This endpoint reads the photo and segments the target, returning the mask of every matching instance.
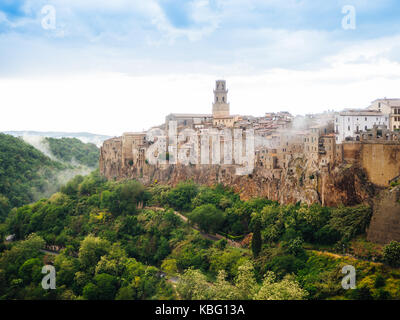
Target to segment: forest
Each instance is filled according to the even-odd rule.
[[[48,143],[50,153],[54,155],[54,160],[53,160],[31,145],[24,141],[23,139],[0,133],[0,222],[4,220],[10,210],[15,207],[19,207],[37,200],[43,197],[48,197],[59,189],[60,186],[64,184],[77,173],[89,172],[98,166],[99,149],[94,144],[85,144],[76,139],[65,138],[61,139],[45,138],[43,143]]]
[[[84,143],[76,138],[61,138],[59,139],[47,137],[44,141],[48,143],[51,153],[60,161],[69,163],[73,162],[92,168],[98,168],[99,150],[95,144],[89,143]]]
[[[106,181],[97,170],[86,176],[77,176],[49,198],[12,209],[4,223],[0,225],[0,235],[3,240],[10,234],[16,235],[13,242],[2,241],[0,249],[0,299],[120,300],[143,299],[254,299],[258,300],[383,299],[400,299],[400,244],[395,241],[383,247],[365,240],[365,231],[371,217],[371,208],[364,206],[330,208],[303,204],[284,205],[265,199],[242,200],[233,190],[219,185],[209,187],[197,185],[190,181],[183,182],[174,187],[154,183],[147,187],[136,181]],[[46,264],[53,264],[57,272],[57,290],[45,290],[41,287],[42,267]],[[353,265],[357,271],[357,288],[349,290],[342,289],[342,268],[346,265]]]

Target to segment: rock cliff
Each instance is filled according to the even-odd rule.
[[[213,185],[219,183],[230,186],[245,199],[253,197],[265,197],[272,200],[276,200],[283,204],[301,202],[310,204],[319,203],[328,206],[337,206],[341,204],[348,206],[370,201],[379,189],[368,181],[364,170],[355,164],[351,165],[344,165],[333,168],[325,167],[320,168],[305,157],[292,160],[287,168],[270,170],[257,166],[252,174],[244,176],[236,175],[235,166],[207,165],[182,165],[154,166],[146,164],[140,168],[132,163],[122,163],[121,158],[118,154],[119,140],[115,148],[109,146],[108,150],[101,149],[100,170],[103,175],[109,179],[136,179],[147,185],[155,182],[164,184],[175,185],[181,181],[192,180],[197,183],[207,185]]]
[[[367,239],[374,242],[386,244],[393,240],[400,241],[400,185],[394,188],[391,188],[381,191],[373,201],[373,215],[371,219],[370,225],[367,231]]]

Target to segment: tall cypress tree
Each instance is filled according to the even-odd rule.
[[[251,245],[254,258],[258,257],[259,253],[260,253],[262,244],[261,231],[261,225],[259,220],[257,219],[255,222],[254,226],[254,230],[252,239],[252,243]]]

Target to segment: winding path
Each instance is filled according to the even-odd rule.
[[[217,241],[223,239],[227,240],[226,241],[229,246],[239,248],[240,244],[219,234],[213,234],[205,233],[200,230],[197,225],[193,225],[192,228],[200,232],[201,235],[205,238],[212,241]],[[189,223],[189,219],[177,211],[173,211],[175,215],[176,215],[181,218],[184,222]],[[160,207],[147,207],[143,209],[157,210],[155,211],[167,210],[167,209]]]

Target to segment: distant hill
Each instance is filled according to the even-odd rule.
[[[59,139],[36,137],[36,140],[26,141],[22,138],[0,133],[0,221],[6,216],[11,208],[21,206],[37,200],[43,197],[47,197],[59,190],[60,186],[64,184],[78,174],[85,175],[94,170],[98,165],[99,149],[93,144],[86,144],[75,138],[63,138]]]
[[[49,144],[50,152],[59,160],[65,162],[77,163],[83,165],[93,168],[97,168],[99,160],[99,150],[95,144],[91,143],[84,143],[80,140],[76,138],[62,138],[58,139],[52,138],[44,138],[44,141]]]
[[[11,135],[15,137],[24,136],[37,136],[41,137],[60,138],[76,138],[80,140],[85,143],[92,143],[99,147],[101,146],[104,140],[111,138],[111,136],[82,132],[73,133],[67,132],[49,132],[27,131],[4,131],[3,133]]]

